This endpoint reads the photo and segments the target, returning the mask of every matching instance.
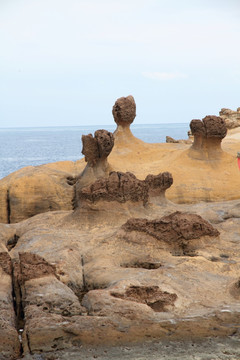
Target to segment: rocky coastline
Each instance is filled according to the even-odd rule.
[[[112,111],[117,127],[114,133],[101,129],[92,134],[82,136],[82,153],[86,158],[75,162],[68,161],[24,168],[0,180],[0,360],[33,359],[49,360],[60,359],[75,359],[82,354],[87,359],[95,354],[101,359],[114,358],[117,349],[130,359],[125,349],[135,349],[136,355],[143,343],[149,344],[147,358],[156,359],[153,348],[166,355],[168,345],[173,357],[173,344],[178,344],[180,355],[185,343],[186,359],[193,359],[189,344],[195,344],[200,352],[208,341],[209,351],[216,351],[216,343],[220,352],[219,359],[237,359],[240,355],[236,345],[240,342],[240,175],[237,160],[240,138],[240,124],[236,126],[236,115],[223,108],[219,116],[210,115],[190,121],[191,137],[188,141],[171,141],[167,143],[147,144],[133,136],[130,127],[136,115],[136,106],[133,96],[117,99]],[[235,115],[234,126],[224,116]],[[225,344],[224,351],[220,344]]]

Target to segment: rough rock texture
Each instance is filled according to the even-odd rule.
[[[111,292],[111,295],[115,297],[145,304],[151,307],[154,311],[159,312],[163,312],[168,311],[168,307],[173,305],[177,298],[177,294],[172,294],[165,291],[161,291],[158,286],[131,286],[126,289],[125,293]]]
[[[77,177],[75,194],[76,194],[74,201],[75,207],[79,201],[78,194],[81,189],[82,188],[90,184],[91,184],[99,178],[108,176],[110,171],[110,167],[107,160],[108,155],[110,154],[114,145],[114,138],[112,133],[105,130],[97,130],[94,135],[94,138],[91,134],[82,136],[82,140],[83,146],[82,152],[85,156],[85,160],[87,164],[85,168],[81,174]]]
[[[212,159],[220,157],[221,153],[222,153],[221,144],[222,139],[227,135],[227,129],[226,125],[225,120],[219,117],[213,115],[211,116],[209,115],[201,120],[195,119],[190,122],[190,126],[193,137],[194,135],[194,140],[193,144],[191,148],[193,150],[189,155],[195,157],[197,151],[197,157],[208,159]]]
[[[218,236],[219,234],[218,230],[213,228],[211,224],[198,215],[194,214],[182,213],[178,211],[166,216],[165,216],[160,219],[151,220],[138,218],[131,218],[123,225],[123,229],[128,232],[134,231],[146,233],[160,241],[167,243],[176,252],[186,255],[192,252],[191,245],[189,247],[189,240],[198,239],[204,236]]]
[[[20,252],[19,255],[19,263],[18,274],[14,274],[17,276],[19,284],[20,283],[24,283],[24,282],[29,280],[46,276],[53,274],[55,275],[56,271],[56,270],[55,266],[48,263],[45,259],[40,256],[39,255],[27,252]]]
[[[16,330],[15,314],[13,304],[12,270],[11,260],[9,255],[7,251],[0,254],[0,360],[8,360],[16,359],[20,356],[21,350],[21,345],[19,341],[17,329]]]
[[[11,340],[0,345],[7,355],[4,359],[16,359],[21,352],[21,345],[17,336],[17,330],[22,329],[22,349],[26,357],[46,356],[50,357],[59,351],[67,354],[73,348],[78,349],[79,357],[84,346],[88,344],[114,345],[150,339],[183,340],[188,339],[190,332],[192,339],[214,336],[237,336],[239,324],[239,230],[239,201],[230,203],[202,204],[184,206],[168,203],[164,208],[155,204],[146,208],[146,219],[131,219],[122,227],[126,221],[120,212],[116,213],[121,223],[108,224],[107,220],[96,223],[90,212],[88,223],[83,220],[80,211],[76,217],[75,212],[52,212],[41,214],[19,223],[10,225],[1,224],[1,252],[14,234],[19,237],[14,246],[1,259],[1,270],[0,306],[8,306],[8,312],[2,312],[1,324],[5,324],[3,337]],[[181,251],[174,250],[174,244],[181,241],[188,245]],[[16,316],[14,315],[12,297],[12,281],[15,289]],[[2,286],[4,279],[8,279],[9,298],[6,302],[6,288]],[[9,255],[11,256],[14,268],[11,280],[10,267]],[[217,231],[206,220],[215,220]],[[148,181],[154,188],[156,179],[149,177]],[[12,322],[10,327],[9,312],[12,307]],[[172,213],[177,206],[181,212]],[[126,225],[132,225],[131,229],[125,230]],[[152,220],[160,216],[161,221]],[[197,215],[204,214],[205,220]],[[2,267],[8,270],[3,272]]]
[[[230,129],[232,129],[240,126],[240,108],[237,108],[237,111],[234,111],[230,109],[224,108],[223,107],[219,113],[220,116],[225,120],[227,128]]]
[[[106,159],[112,150],[112,149],[114,145],[114,140],[113,135],[112,133],[105,130],[98,130],[94,133],[94,137],[93,138],[92,134],[82,136],[82,141],[83,145],[82,152],[85,157],[85,161],[91,166],[93,166],[97,164],[100,160],[102,160]]]
[[[148,175],[145,180],[138,180],[133,173],[111,172],[108,178],[101,178],[99,179],[91,185],[90,185],[79,190],[78,196],[79,204],[86,201],[94,203],[100,200],[111,201],[116,201],[120,203],[124,203],[128,201],[137,202],[142,202],[144,206],[148,201],[149,196],[160,196],[164,197],[166,188],[167,190],[172,185],[173,181],[172,175],[167,172],[156,175]]]
[[[131,123],[132,123],[136,116],[136,105],[133,96],[130,95],[126,97],[122,97],[118,99],[117,99],[113,107],[112,112],[114,119],[118,126],[127,127],[125,126],[129,127]]]

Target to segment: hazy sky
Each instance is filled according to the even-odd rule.
[[[136,123],[160,123],[189,122],[194,118],[201,118],[209,114],[217,114],[222,107],[234,109],[240,106],[240,0],[0,0],[0,127],[108,124],[113,122],[112,107],[116,99],[122,96],[133,95],[137,105]]]

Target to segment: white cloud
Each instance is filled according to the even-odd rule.
[[[183,79],[188,77],[187,74],[176,72],[144,72],[141,74],[145,77],[155,80],[168,80],[179,79]]]

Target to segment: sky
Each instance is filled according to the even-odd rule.
[[[218,115],[221,108],[230,108],[235,111],[240,105],[240,0],[0,0],[0,127],[20,127],[101,125],[113,123],[112,108],[117,98],[130,95],[134,96],[137,108],[136,124],[188,123],[193,119],[202,118],[207,115]]]

